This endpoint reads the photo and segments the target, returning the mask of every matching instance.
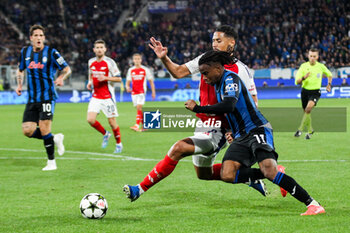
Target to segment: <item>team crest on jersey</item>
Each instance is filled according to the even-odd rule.
[[[319,72],[317,75],[317,78],[320,78],[321,76],[321,74]]]
[[[44,62],[42,63],[46,63],[47,61],[47,57],[43,57],[42,61]]]

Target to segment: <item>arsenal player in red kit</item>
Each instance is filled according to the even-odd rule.
[[[221,180],[220,172],[222,164],[220,163],[214,164],[215,159],[217,154],[226,144],[225,134],[227,121],[225,119],[224,115],[217,115],[197,114],[197,117],[203,122],[210,120],[223,122],[220,127],[215,126],[203,128],[197,127],[195,130],[194,135],[178,141],[172,146],[166,155],[137,186],[125,185],[123,190],[131,201],[135,201],[142,194],[154,185],[171,174],[180,160],[187,156],[192,156],[194,166],[199,179],[208,180]],[[237,36],[233,27],[226,25],[218,27],[213,35],[212,42],[213,50],[226,51],[232,55],[234,62],[225,66],[225,68],[237,73],[252,96],[255,104],[257,105],[257,94],[253,78],[248,69],[247,66],[234,57]],[[149,45],[171,74],[178,79],[199,72],[199,68],[198,61],[202,55],[184,64],[180,65],[173,62],[167,55],[168,49],[163,46],[161,42],[152,37]],[[200,106],[213,105],[217,103],[216,95],[214,87],[204,82],[202,76],[199,87],[200,95]],[[267,194],[263,180],[257,180],[248,184],[265,196]]]
[[[136,121],[135,125],[130,128],[136,131],[140,131],[140,123],[142,123],[143,117],[142,107],[145,103],[145,96],[147,88],[147,84],[146,81],[148,80],[150,84],[152,93],[152,98],[155,99],[156,94],[153,80],[153,76],[149,68],[142,65],[142,58],[141,54],[135,53],[133,56],[133,60],[134,66],[128,69],[127,75],[126,88],[127,92],[131,92],[131,95],[134,107],[137,109]],[[132,85],[132,90],[130,87],[130,82]]]
[[[111,133],[104,128],[96,119],[97,116],[101,110],[108,119],[109,125],[111,126],[116,142],[116,147],[113,153],[121,153],[123,148],[121,141],[120,129],[116,121],[118,115],[112,82],[122,82],[120,72],[114,60],[106,56],[105,57],[106,49],[106,43],[102,40],[95,41],[93,50],[96,56],[96,57],[90,59],[88,63],[89,67],[89,81],[86,87],[90,90],[94,90],[88,108],[87,119],[88,123],[103,135],[102,148],[106,148],[110,137],[111,137]]]

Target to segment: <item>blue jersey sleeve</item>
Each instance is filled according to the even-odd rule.
[[[56,67],[60,70],[61,70],[68,66],[68,64],[56,49],[52,49],[52,59]]]
[[[26,48],[22,48],[21,53],[20,51],[20,55],[18,61],[19,65],[18,67],[20,71],[22,71],[26,69],[25,62],[25,54],[23,54],[25,49]]]
[[[222,85],[223,91],[222,89],[223,96],[222,96],[223,98],[228,97],[233,97],[236,99],[240,98],[239,97],[239,94],[241,90],[241,85],[237,76],[232,73],[233,74],[230,74],[225,77],[223,87]]]

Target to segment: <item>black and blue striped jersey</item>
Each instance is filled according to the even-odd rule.
[[[22,48],[19,59],[19,70],[22,71],[27,69],[28,103],[33,103],[45,102],[55,100],[59,97],[58,96],[54,84],[54,77],[56,73],[57,69],[62,70],[68,65],[64,59],[57,50],[49,46],[45,46],[42,50],[38,52],[34,52],[33,47],[29,46]]]
[[[249,92],[242,81],[236,73],[226,70],[225,70],[222,77],[220,83],[215,85],[217,99],[219,104],[226,98],[235,99],[236,101],[234,109],[232,112],[226,112],[226,117],[230,125],[230,127],[235,138],[242,136],[248,133],[253,129],[264,125],[268,123],[266,119],[257,108]]]

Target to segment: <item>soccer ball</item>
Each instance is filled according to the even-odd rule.
[[[85,195],[82,199],[80,203],[80,210],[83,217],[90,219],[99,219],[103,218],[106,214],[108,207],[107,201],[101,194],[97,193],[92,193]]]

